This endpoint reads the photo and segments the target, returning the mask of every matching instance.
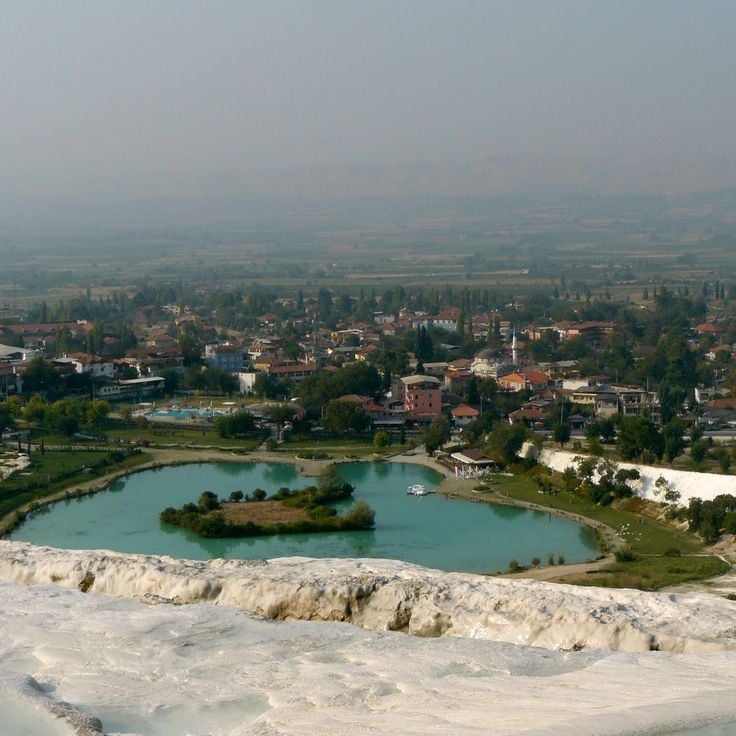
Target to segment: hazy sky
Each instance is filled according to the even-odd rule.
[[[655,1],[397,0],[208,0],[92,0],[0,1],[0,192],[26,196],[153,178],[160,182],[207,172],[312,166],[479,162],[491,157],[538,157],[631,158],[679,155],[736,156],[736,2],[732,0]]]

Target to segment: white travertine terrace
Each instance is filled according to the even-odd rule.
[[[680,595],[578,587],[441,572],[389,560],[322,560],[291,558],[257,562],[228,560],[196,561],[98,551],[60,550],[0,540],[0,708],[5,736],[42,731],[47,736],[94,736],[98,733],[155,736],[334,736],[352,733],[421,736],[429,733],[510,736],[644,736],[720,722],[728,735],[736,720],[736,603],[708,594]]]

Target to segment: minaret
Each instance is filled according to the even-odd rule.
[[[515,328],[515,324],[513,328],[512,339],[512,364],[516,366],[518,363],[518,348],[516,335]]]

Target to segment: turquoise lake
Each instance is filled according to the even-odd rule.
[[[593,533],[586,527],[551,514],[521,508],[483,504],[445,498],[434,494],[422,497],[406,495],[408,485],[420,483],[431,489],[441,478],[434,470],[417,465],[367,462],[338,464],[339,473],[356,487],[354,499],[365,499],[376,511],[376,528],[372,531],[287,535],[238,539],[201,539],[191,533],[159,523],[159,513],[167,506],[178,507],[197,498],[206,489],[226,499],[234,489],[247,493],[259,487],[271,493],[283,485],[295,488],[308,485],[314,480],[299,475],[295,466],[283,464],[245,463],[195,464],[145,471],[115,482],[109,489],[91,496],[55,503],[33,514],[9,535],[11,539],[64,548],[107,549],[123,552],[165,555],[189,559],[230,558],[254,559],[288,556],[325,557],[367,557],[397,559],[445,570],[483,573],[506,569],[511,558],[523,564],[538,556],[545,564],[549,553],[564,555],[567,562],[580,562],[598,555]]]

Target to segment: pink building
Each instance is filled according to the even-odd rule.
[[[439,379],[432,376],[414,375],[400,378],[403,384],[404,411],[408,414],[419,418],[424,417],[433,417],[441,414],[441,384]]]

